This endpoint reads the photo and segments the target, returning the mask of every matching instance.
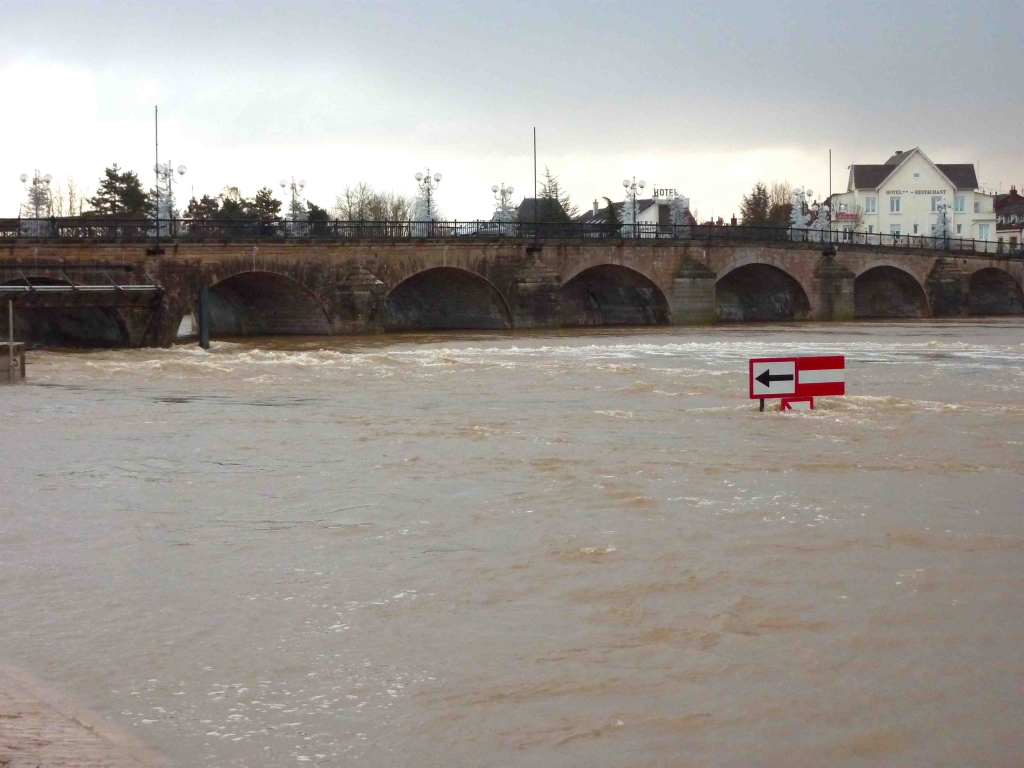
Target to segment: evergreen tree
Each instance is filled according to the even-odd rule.
[[[309,232],[313,235],[323,235],[327,233],[330,216],[328,211],[307,200],[307,220],[309,223]]]
[[[561,186],[557,176],[551,173],[550,169],[545,165],[544,180],[541,185],[540,196],[539,220],[547,222],[567,222],[579,215],[579,208],[573,204],[569,195]]]
[[[243,197],[237,187],[225,187],[219,196],[219,200],[220,206],[214,215],[214,218],[224,220],[238,220],[247,218],[251,202]]]
[[[609,236],[621,236],[622,223],[613,203],[608,197],[604,197],[607,207],[605,226],[606,231]]]
[[[121,171],[116,163],[110,167],[106,168],[104,177],[100,180],[96,195],[86,201],[91,208],[91,212],[106,215],[134,215],[145,213],[149,205],[149,195],[145,192],[137,175],[131,171]]]
[[[268,187],[264,187],[259,190],[251,201],[247,201],[246,210],[248,218],[266,220],[278,220],[282,203],[274,198],[272,190]]]
[[[770,198],[768,190],[765,184],[757,182],[750,195],[744,195],[740,208],[743,225],[763,227],[769,225],[770,203]]]
[[[308,215],[308,221],[315,222],[325,222],[329,221],[329,215],[327,210],[307,201]]]
[[[204,194],[198,202],[193,196],[186,209],[185,214],[186,218],[203,220],[216,218],[220,208],[220,203],[218,198],[213,198]]]

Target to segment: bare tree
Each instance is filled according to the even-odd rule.
[[[369,206],[373,191],[372,186],[364,181],[352,186],[346,186],[342,193],[336,196],[334,211],[335,218],[348,221],[364,221],[369,220]]]
[[[770,226],[779,227],[789,227],[793,208],[792,203],[793,187],[789,182],[785,181],[780,182],[776,181],[771,184],[769,196],[768,222]]]
[[[51,212],[54,217],[62,218],[66,216],[67,200],[63,190],[59,183],[51,190]]]
[[[793,193],[793,186],[787,181],[780,182],[776,181],[771,184],[769,195],[769,203],[770,207],[790,205]]]
[[[72,176],[67,176],[67,183],[68,216],[81,216],[83,199],[87,196],[86,192],[79,189]]]
[[[337,219],[345,221],[375,221],[388,222],[407,221],[411,214],[412,202],[410,198],[390,192],[376,192],[369,183],[361,182],[353,186],[346,186],[342,193],[336,197],[333,213]]]
[[[81,216],[83,199],[87,196],[77,185],[73,177],[68,175],[66,191],[59,183],[51,189],[51,212],[53,216],[60,218]]]
[[[832,216],[832,229],[837,230],[841,230],[847,227],[851,227],[851,232],[855,233],[860,232],[863,220],[863,210],[861,206],[857,205],[853,206],[843,203],[837,203],[833,200],[829,201],[834,209]]]

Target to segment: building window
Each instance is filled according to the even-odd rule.
[[[974,213],[979,214],[977,213],[981,213],[981,205],[980,201],[975,201],[974,204]]]
[[[901,225],[897,224],[891,224],[890,227],[890,234],[896,236],[900,235]]]
[[[1010,218],[1010,222],[1013,223],[1017,223],[1018,219],[1018,218],[1017,214],[1011,214]]]
[[[919,226],[916,222],[914,225],[913,223],[913,234],[915,234],[915,235],[919,233]]]
[[[890,214],[899,214],[901,211],[901,198],[898,196],[891,196],[890,199]]]
[[[979,239],[986,241],[990,239],[990,226],[987,222],[983,224],[979,224]]]
[[[1018,238],[1015,236],[1010,236],[1009,240],[1011,247],[1015,248],[1018,243]]]
[[[939,204],[942,203],[943,198],[940,196],[931,196],[931,212],[937,212]]]
[[[843,234],[843,242],[851,242],[853,229],[851,226],[843,226],[842,232]]]
[[[957,234],[962,234],[963,230],[963,225],[961,224],[957,224],[956,226],[956,230]]]
[[[956,213],[965,213],[965,196],[959,195],[961,196],[955,196],[954,203],[954,209]]]
[[[877,213],[877,197],[865,197],[865,214],[873,214]]]
[[[920,173],[914,173],[913,175],[914,179],[920,179]]]
[[[869,234],[874,233],[874,225],[868,225],[868,230],[867,230]]]

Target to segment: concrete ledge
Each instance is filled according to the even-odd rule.
[[[68,768],[165,768],[169,765],[134,737],[113,726],[58,692],[19,669],[0,664],[0,768],[40,768],[44,766],[64,766]]]

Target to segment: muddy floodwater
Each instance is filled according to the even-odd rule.
[[[776,325],[532,335],[471,334],[246,340],[152,350],[30,353],[27,385],[0,390],[3,431],[0,482],[0,660],[40,678],[181,766],[493,766],[1022,765],[1024,749],[1024,321],[994,321]],[[747,358],[795,354],[846,354],[848,397],[818,400],[816,411],[784,415],[747,400]]]

